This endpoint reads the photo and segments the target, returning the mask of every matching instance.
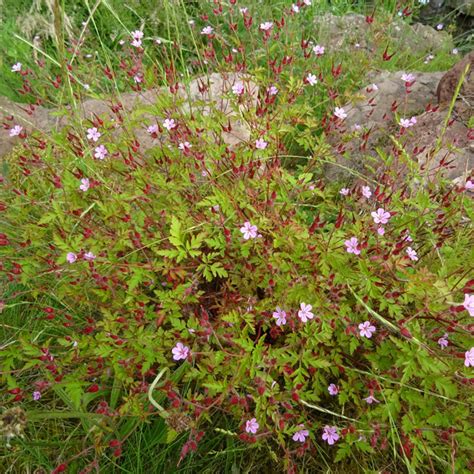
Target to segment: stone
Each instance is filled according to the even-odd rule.
[[[335,163],[325,166],[325,173],[330,179],[351,180],[357,175],[374,175],[374,161],[377,156],[376,147],[386,147],[389,141],[388,135],[396,128],[394,105],[397,113],[402,117],[407,118],[418,115],[431,105],[436,107],[437,101],[435,93],[437,85],[444,73],[428,73],[412,72],[416,78],[415,82],[410,86],[410,94],[406,93],[405,83],[401,78],[405,71],[391,72],[386,71],[371,77],[372,83],[354,94],[352,102],[342,106],[347,114],[342,127],[328,136],[328,141],[335,146],[341,142],[342,135],[349,131],[354,132],[353,138],[346,142],[344,156],[338,155]],[[369,132],[366,141],[363,137],[364,132]]]
[[[227,145],[234,146],[250,139],[250,129],[245,120],[245,115],[250,112],[254,111],[257,104],[258,90],[258,86],[253,82],[249,76],[234,73],[224,74],[213,73],[209,77],[199,78],[190,82],[186,95],[182,94],[187,100],[186,110],[191,111],[197,108],[205,115],[209,115],[212,110],[218,110],[226,121],[222,125],[226,126],[229,121],[232,128],[230,132],[222,132],[222,136],[224,141]],[[228,93],[232,93],[232,86],[238,82],[242,82],[245,87],[245,94],[244,99],[239,103],[238,114],[233,105],[236,101],[228,99]],[[202,93],[203,85],[205,90]]]
[[[34,130],[43,132],[47,132],[54,127],[55,119],[50,114],[50,110],[43,107],[26,104],[18,104],[4,97],[0,97],[0,114],[4,116],[2,123],[5,129],[0,131],[1,135],[0,142],[0,157],[6,155],[18,142],[18,137],[9,137],[8,129],[12,126],[18,124],[22,126],[29,132]]]
[[[467,67],[469,68],[465,76],[457,99],[456,108],[456,113],[464,118],[463,119],[467,121],[474,111],[474,51],[472,51],[448,71],[441,79],[437,88],[437,95],[439,104],[443,107],[449,106],[460,81]]]
[[[360,127],[362,131],[354,131],[352,138],[344,144],[345,152],[337,154],[335,163],[327,166],[325,172],[330,179],[338,179],[342,181],[351,181],[358,177],[368,176],[373,177],[380,171],[381,161],[379,155],[379,151],[393,156],[396,146],[390,137],[396,135],[401,129],[396,122],[393,107],[396,103],[399,118],[416,118],[416,124],[408,129],[398,140],[409,155],[416,158],[427,180],[442,175],[447,178],[461,180],[470,175],[474,167],[473,155],[474,151],[474,131],[468,128],[467,122],[455,111],[446,127],[447,107],[438,107],[437,93],[438,85],[445,75],[441,73],[413,73],[417,80],[410,86],[411,94],[406,94],[404,81],[400,79],[403,71],[392,73],[385,72],[377,76],[373,80],[378,89],[374,90],[373,85],[368,86],[355,95],[354,103],[343,105],[348,115],[344,122],[344,126],[328,135],[328,141],[336,148],[341,142],[342,134]],[[401,167],[399,177],[403,177],[407,170]]]
[[[420,169],[427,180],[435,180],[439,176],[464,183],[474,170],[474,136],[469,128],[462,121],[454,119],[446,127],[446,110],[439,110],[422,114],[417,117],[417,123],[412,133],[408,134],[404,146],[406,151],[412,155],[415,149],[421,150],[416,156]]]
[[[214,73],[209,76],[199,77],[193,80],[187,85],[181,84],[178,91],[178,96],[183,102],[182,110],[184,114],[191,114],[199,110],[206,116],[215,110],[221,117],[223,126],[231,125],[231,131],[220,134],[225,144],[232,147],[239,143],[248,141],[250,137],[250,129],[245,120],[245,115],[251,111],[256,106],[258,93],[258,86],[247,76],[235,73],[223,74]],[[141,112],[136,110],[145,108],[152,109],[162,94],[170,95],[168,88],[162,88],[121,94],[113,100],[87,99],[77,105],[80,120],[92,120],[96,117],[107,118],[113,122],[117,122],[117,115],[113,113],[112,106],[120,103],[123,110],[119,113],[134,114],[133,126],[126,131],[139,142],[141,151],[145,152],[157,144],[147,132],[145,123],[155,117],[149,112]],[[67,114],[58,115],[56,110],[43,107],[17,104],[4,97],[0,97],[0,111],[5,117],[13,116],[13,120],[2,120],[8,129],[15,124],[22,125],[27,132],[38,131],[45,133],[63,128],[71,118]],[[239,81],[244,84],[246,92],[237,109],[233,105],[233,101],[228,98],[228,93],[232,94],[232,86]],[[0,157],[9,152],[18,142],[18,137],[9,138],[8,132],[4,129],[0,143]],[[117,135],[123,130],[121,124],[117,123]]]
[[[401,79],[405,71],[391,72],[385,71],[371,78],[372,83],[354,95],[354,101],[344,107],[348,114],[345,120],[346,126],[352,127],[359,124],[367,128],[371,128],[385,122],[392,123],[395,115],[391,108],[395,103],[398,105],[397,114],[408,117],[419,114],[430,104],[434,106],[437,104],[437,97],[435,93],[438,83],[443,76],[443,72],[426,73],[418,72],[411,72],[416,78],[414,83],[409,87],[410,93],[406,93],[405,82]],[[373,88],[374,83],[377,89]]]
[[[472,16],[474,16],[474,0],[448,0],[448,5],[453,9],[465,15]]]
[[[342,16],[337,16],[329,13],[315,18],[314,23],[316,27],[318,44],[324,45],[330,51],[338,51],[356,47],[370,51],[376,51],[380,36],[388,34],[392,41],[391,48],[397,50],[397,54],[403,54],[407,53],[421,57],[433,52],[443,49],[450,51],[453,47],[452,37],[444,31],[438,31],[429,26],[418,23],[412,25],[400,20],[393,20],[389,24],[367,23],[365,16],[358,14],[350,14]]]

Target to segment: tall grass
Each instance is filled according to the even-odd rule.
[[[187,81],[195,74],[204,73],[201,60],[198,67],[189,66],[193,59],[200,59],[202,38],[189,21],[195,19],[203,5],[199,1],[172,0],[133,2],[124,3],[117,0],[103,0],[95,3],[86,1],[82,2],[55,2],[55,44],[45,40],[40,49],[57,60],[62,66],[66,83],[68,76],[64,69],[66,55],[65,47],[64,13],[74,19],[77,32],[91,31],[93,48],[89,46],[103,66],[115,69],[118,62],[116,56],[119,39],[142,26],[147,34],[162,41],[163,47],[147,53],[148,69],[162,72],[164,63],[172,62]],[[215,430],[206,434],[197,451],[180,462],[180,451],[187,438],[187,434],[179,435],[171,442],[167,438],[169,433],[162,418],[156,417],[151,423],[136,416],[122,419],[105,427],[110,439],[119,438],[125,441],[120,459],[105,453],[106,464],[101,464],[100,472],[140,474],[157,473],[219,473],[274,472],[278,463],[275,454],[257,446],[253,447],[243,446],[237,439],[235,423],[223,417]],[[14,473],[51,471],[56,467],[49,452],[59,453],[58,459],[65,459],[71,446],[86,446],[86,440],[94,444],[94,436],[102,436],[95,431],[95,417],[86,411],[87,402],[94,399],[76,401],[72,394],[64,392],[60,386],[48,398],[28,407],[29,425],[27,437],[19,441],[14,450],[2,450],[6,473]],[[40,309],[51,304],[57,307],[63,304],[52,294],[46,296],[30,293],[24,286],[10,285],[3,289],[2,299],[8,302],[1,314],[0,335],[0,346],[15,345],[19,339],[34,342],[62,337],[56,330],[44,329],[39,313]],[[7,73],[14,61],[28,62],[32,52],[27,42],[10,42],[13,33],[20,34],[13,18],[9,18],[0,32],[0,47],[7,52],[0,64],[0,95],[5,95],[15,100],[26,100],[15,92],[20,83],[16,76]],[[372,7],[367,2],[340,0],[326,1],[315,2],[314,14],[318,15],[329,11],[339,14],[370,11]],[[249,0],[246,4],[269,18],[276,17],[293,2],[287,0],[258,2]],[[366,71],[366,63],[354,61],[353,68],[345,77],[344,89],[353,90],[361,85]],[[331,472],[331,466],[323,459],[303,467],[309,472]],[[71,84],[56,97],[57,102],[71,104],[75,100]],[[402,57],[391,67],[412,69],[424,65]],[[426,69],[446,68],[454,60],[445,56],[433,61]],[[124,84],[115,81],[109,90],[101,91],[99,95],[114,94],[118,95],[127,89]],[[21,14],[28,2],[15,5],[12,1],[4,3],[12,16]],[[120,394],[120,387],[112,387],[109,394],[109,404],[113,409]],[[397,1],[386,0],[383,5],[386,15],[394,14]],[[392,423],[393,444],[401,443],[396,426]],[[348,465],[355,473],[363,468],[353,458]],[[69,472],[78,472],[80,461],[69,463]],[[320,108],[315,107],[315,117],[322,113],[325,104],[320,104]],[[307,17],[306,32],[312,28],[312,17]],[[301,31],[293,31],[292,44],[301,35]],[[21,375],[26,381],[31,376],[26,369]],[[80,72],[88,73],[85,64]],[[292,138],[288,133],[287,139],[290,146]],[[340,60],[349,60],[346,54]],[[255,50],[259,46],[255,38]],[[295,154],[298,144],[294,143]]]

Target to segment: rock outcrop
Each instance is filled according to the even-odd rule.
[[[212,111],[216,111],[221,116],[224,127],[231,123],[231,130],[221,135],[225,143],[230,146],[235,145],[250,138],[250,130],[244,119],[245,114],[257,104],[258,86],[248,77],[234,73],[222,74],[215,73],[208,76],[196,78],[187,85],[180,85],[177,98],[182,101],[182,111],[186,114],[199,111],[208,116]],[[132,113],[136,116],[132,128],[127,130],[140,144],[140,150],[145,151],[157,144],[146,131],[146,122],[155,119],[150,111],[163,94],[170,94],[169,89],[152,89],[138,92],[125,93],[113,98],[101,100],[95,99],[87,99],[78,105],[78,114],[82,120],[92,120],[98,116],[116,122],[117,115],[111,108],[120,104],[123,115]],[[38,131],[45,133],[60,129],[66,125],[70,119],[70,114],[58,115],[57,110],[38,106],[18,104],[0,96],[0,113],[4,118],[13,116],[12,120],[2,120],[6,125],[20,124],[27,132]],[[240,104],[237,111],[233,106],[228,93],[232,94],[232,86],[237,82],[242,82],[245,87],[245,99]],[[18,142],[18,138],[9,136],[7,130],[3,130],[0,142],[0,157],[9,152]],[[121,125],[117,122],[117,128],[120,133]],[[139,111],[148,108],[146,112]]]
[[[437,93],[438,101],[441,106],[445,106],[449,105],[461,80],[463,80],[456,105],[456,114],[466,120],[473,114],[474,108],[474,51],[467,55],[444,75],[440,81],[437,88]]]
[[[437,102],[436,90],[439,82],[444,76],[443,72],[426,73],[412,72],[415,77],[413,84],[408,87],[408,94],[406,84],[402,77],[405,71],[391,72],[385,71],[373,77],[373,83],[355,94],[354,102],[344,107],[348,112],[348,116],[345,121],[346,126],[353,127],[358,124],[368,128],[384,128],[384,124],[388,125],[392,123],[395,117],[395,112],[402,117],[416,115],[424,111],[428,105],[436,106]]]
[[[474,0],[448,0],[448,3],[450,7],[459,12],[465,15],[472,16],[474,16]]]
[[[469,128],[468,122],[474,111],[473,104],[472,73],[468,73],[463,84],[452,114],[448,119],[448,108],[460,78],[468,64],[472,64],[474,53],[470,53],[446,73],[412,73],[415,77],[414,83],[406,84],[402,77],[403,71],[392,73],[385,72],[374,78],[374,83],[356,93],[354,103],[345,105],[348,114],[343,126],[328,136],[328,141],[336,146],[341,142],[340,137],[348,131],[353,131],[353,137],[345,143],[343,152],[339,149],[335,164],[329,165],[325,173],[333,179],[353,180],[355,176],[375,176],[380,168],[381,162],[379,152],[394,156],[404,152],[417,160],[426,179],[434,179],[441,176],[460,182],[471,176],[474,170],[474,130]],[[396,120],[413,118],[416,123],[404,130]]]
[[[360,14],[350,14],[342,16],[338,16],[331,14],[326,14],[315,18],[316,35],[318,43],[325,46],[329,51],[337,51],[356,46],[370,51],[376,49],[379,37],[388,35],[391,39],[391,48],[396,47],[397,54],[409,53],[421,57],[444,48],[448,50],[453,49],[453,42],[449,34],[443,31],[438,31],[431,27],[420,23],[410,24],[400,20],[394,20],[386,25],[371,24],[366,21],[366,17]]]

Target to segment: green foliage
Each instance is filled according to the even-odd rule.
[[[469,421],[472,369],[463,365],[464,353],[473,345],[470,318],[463,304],[464,294],[474,293],[472,275],[472,225],[474,204],[465,189],[441,179],[426,184],[414,159],[408,176],[400,177],[395,167],[396,148],[383,152],[378,175],[351,184],[349,196],[340,195],[341,184],[327,179],[322,165],[335,160],[334,136],[343,144],[350,138],[332,116],[369,69],[377,67],[381,58],[361,54],[340,78],[332,72],[333,56],[307,60],[301,47],[298,18],[290,17],[277,36],[262,40],[262,31],[248,31],[240,24],[235,35],[216,17],[217,34],[234,46],[239,37],[247,49],[246,72],[259,86],[259,97],[224,92],[226,101],[248,128],[243,138],[230,145],[225,131],[236,116],[226,117],[217,101],[194,101],[192,107],[171,91],[179,79],[174,66],[193,57],[195,70],[239,70],[241,59],[225,64],[218,39],[211,55],[209,38],[188,35],[182,52],[165,45],[159,68],[147,48],[136,51],[127,46],[111,59],[110,43],[104,44],[103,57],[87,62],[82,55],[72,77],[51,92],[40,79],[42,72],[32,66],[33,94],[84,99],[86,82],[95,94],[114,89],[110,103],[113,113],[79,120],[72,107],[59,110],[69,121],[63,129],[48,135],[28,131],[18,152],[6,158],[0,190],[0,283],[5,290],[0,303],[2,318],[2,405],[23,408],[28,418],[23,438],[16,436],[5,456],[19,473],[39,468],[55,472],[63,463],[72,473],[91,468],[111,472],[239,472],[253,471],[416,472],[467,472],[471,469],[473,428]],[[142,88],[131,79],[140,72],[149,88],[167,84],[145,103],[121,112],[117,106],[120,90]],[[113,34],[116,4],[103,2],[103,35]],[[372,214],[381,207],[391,214],[382,236]],[[339,438],[334,446],[322,440],[324,426],[336,426]],[[317,88],[308,87],[302,81],[309,69],[322,75]],[[285,2],[263,2],[263,13],[287,11]],[[356,236],[360,255],[347,252],[346,240]],[[102,134],[97,144],[86,137],[88,128],[97,127]],[[367,321],[376,328],[372,337],[364,337],[359,326]],[[247,433],[244,425],[254,417],[260,425],[256,433]],[[109,150],[104,160],[93,158],[99,143]],[[303,427],[310,432],[304,444],[292,438]],[[299,312],[304,304],[312,305],[312,314],[306,322]],[[279,326],[273,312],[286,311],[286,321]],[[167,25],[170,38],[178,36],[177,22]],[[443,349],[437,341],[447,332],[450,344]],[[123,18],[124,28],[134,29],[133,16]],[[362,196],[361,185],[371,186],[371,199]],[[272,60],[284,66],[277,74],[269,65]],[[417,251],[418,261],[408,258],[408,246]],[[172,118],[176,125],[167,131],[162,122]],[[189,351],[176,359],[179,342]],[[263,150],[254,144],[259,137],[269,144]],[[147,126],[160,124],[157,133],[146,133]],[[338,386],[338,396],[328,393],[330,383]],[[274,84],[279,92],[272,98],[266,91]],[[403,147],[406,134],[396,138]],[[112,80],[103,70],[112,67]],[[337,61],[351,61],[348,53]],[[197,13],[197,2],[187,8]],[[238,77],[247,86],[248,75]]]

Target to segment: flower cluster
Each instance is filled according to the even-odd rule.
[[[349,167],[352,154],[371,156],[363,150],[372,132],[390,143],[386,123],[404,148],[417,117],[401,118],[402,108],[371,128],[362,120],[356,125],[350,99],[364,83],[374,102],[384,90],[364,75],[388,61],[400,71],[406,66],[400,53],[388,59],[393,48],[377,15],[367,18],[367,39],[377,40],[369,55],[361,45],[351,45],[351,56],[334,52],[331,43],[314,44],[299,23],[312,15],[310,0],[288,2],[282,15],[271,2],[259,11],[230,2],[198,2],[185,12],[200,11],[183,26],[194,33],[185,45],[173,37],[156,39],[146,21],[118,42],[118,56],[94,65],[91,56],[86,75],[74,66],[86,54],[66,52],[65,72],[72,73],[65,86],[63,76],[53,77],[52,87],[83,101],[85,80],[104,95],[107,112],[91,115],[78,124],[72,107],[64,107],[65,127],[50,135],[16,124],[14,116],[4,118],[4,136],[19,148],[5,159],[5,176],[0,176],[0,283],[4,291],[0,303],[8,343],[4,345],[5,372],[2,405],[23,405],[34,414],[37,410],[82,413],[73,430],[84,430],[70,455],[71,468],[91,473],[112,452],[116,458],[143,425],[162,434],[155,443],[181,443],[179,462],[202,447],[199,440],[219,436],[245,446],[271,446],[288,472],[296,472],[299,460],[310,473],[322,470],[316,458],[325,459],[325,469],[353,454],[361,470],[387,470],[387,453],[394,454],[392,469],[430,470],[469,472],[471,447],[467,434],[474,356],[471,326],[474,315],[474,283],[467,267],[472,258],[473,175],[466,175],[456,185],[440,177],[434,184],[417,172],[414,159],[407,174],[397,146],[382,152],[375,172],[365,174]],[[11,59],[11,78],[29,88],[41,67],[28,66]],[[408,72],[396,78],[408,94],[417,77]],[[68,448],[55,441],[47,448],[58,458],[68,457]],[[332,178],[325,164],[345,169],[350,176]],[[333,469],[351,473],[355,464],[351,461]],[[108,91],[117,84],[121,90],[109,97]],[[112,431],[123,435],[123,440],[110,439]]]

